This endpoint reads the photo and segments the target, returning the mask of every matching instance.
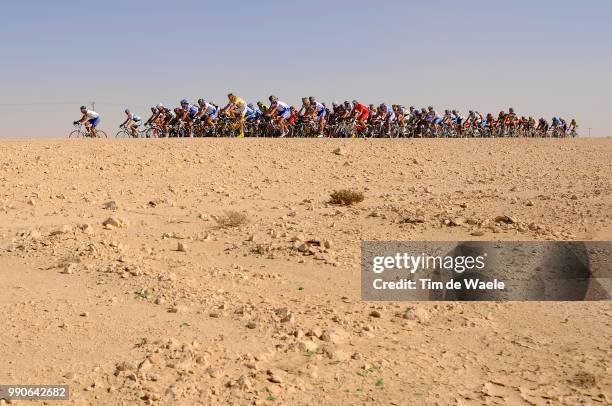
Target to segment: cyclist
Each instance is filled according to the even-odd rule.
[[[396,117],[392,107],[388,106],[384,103],[381,103],[378,109],[381,121],[385,122],[385,127],[387,131],[387,135],[390,135],[392,123],[395,121]]]
[[[220,112],[227,112],[232,119],[239,125],[239,138],[244,138],[244,127],[246,111],[247,106],[245,101],[232,93],[228,93],[228,98],[229,102]]]
[[[257,102],[257,106],[262,113],[262,115],[266,115],[265,114],[267,110],[267,106],[265,106],[263,102],[259,101]]]
[[[256,121],[260,118],[262,114],[260,110],[253,103],[249,103],[246,110],[245,117],[246,121]]]
[[[287,121],[292,117],[292,112],[288,104],[278,100],[276,96],[272,95],[268,98],[271,104],[267,110],[267,115],[277,120],[281,130],[281,134],[280,137],[285,137],[288,133]]]
[[[294,106],[290,106],[289,111],[290,109],[290,113],[291,113],[289,118],[287,121],[288,126],[294,126],[297,120],[298,116],[298,111]]]
[[[571,136],[575,138],[577,135],[577,127],[578,127],[577,123],[575,119],[572,119],[570,123],[569,130]]]
[[[169,109],[163,106],[164,105],[160,103],[157,105],[157,109],[160,115],[160,126],[162,130],[163,134],[167,134],[170,126],[170,123],[174,120],[174,116],[173,112]]]
[[[540,118],[538,124],[538,126],[536,130],[542,135],[540,136],[546,136],[548,132],[549,128],[549,124],[547,122],[544,118]]]
[[[187,131],[189,137],[193,137],[193,124],[196,117],[199,111],[199,108],[189,103],[188,99],[181,99],[180,103],[182,111],[181,114],[181,119],[185,124]]]
[[[155,128],[153,128],[152,132],[155,137],[158,137],[157,133],[159,125],[160,119],[159,113],[157,108],[158,107],[154,106],[150,108],[151,112],[151,116],[145,121],[144,125],[147,126],[151,125],[155,125]]]
[[[211,103],[210,103],[203,99],[199,99],[198,102],[199,109],[196,118],[201,120],[204,124],[204,126],[213,126],[216,119],[217,119],[219,112],[219,107]]]
[[[352,118],[352,114],[351,116],[352,110],[352,104],[348,101],[344,101],[343,106],[343,114],[341,118],[344,120]]]
[[[81,106],[80,111],[83,115],[81,119],[73,122],[74,125],[83,124],[91,135],[92,137],[96,138],[96,127],[101,121],[100,117],[98,113],[92,110],[88,110],[85,106]]]
[[[326,122],[327,110],[325,106],[317,101],[316,101],[315,97],[311,96],[308,100],[309,106],[311,106],[313,115],[316,115],[316,119],[318,124],[318,137],[321,138],[323,137],[323,133],[325,126]]]
[[[134,113],[131,113],[129,109],[125,109],[125,113],[127,116],[126,120],[119,126],[129,128],[130,131],[133,138],[137,138],[138,136],[137,132],[139,127],[141,123],[142,122],[140,117]]]
[[[353,117],[355,117],[357,121],[357,132],[363,132],[367,127],[366,121],[370,118],[370,108],[364,104],[363,104],[356,100],[353,100],[352,105],[353,103]]]
[[[312,111],[311,110],[311,106],[309,100],[310,99],[306,97],[302,97],[301,102],[302,100],[302,107],[301,105],[299,112],[298,110],[298,115],[299,117],[304,118],[311,115]]]

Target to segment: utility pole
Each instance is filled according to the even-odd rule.
[[[95,103],[97,102],[93,101],[91,102],[92,110],[95,111]]]
[[[591,134],[591,129],[589,126],[588,131],[588,135],[590,138]]]

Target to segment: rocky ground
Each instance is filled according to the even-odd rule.
[[[360,241],[365,239],[438,240],[468,239],[499,240],[609,240],[612,235],[612,140],[355,140],[176,139],[154,140],[0,141],[0,349],[0,383],[71,385],[71,404],[210,404],[351,405],[610,404],[612,400],[612,305],[608,302],[552,303],[372,303],[360,301]],[[346,207],[329,203],[329,194],[340,188],[363,191],[364,201]]]

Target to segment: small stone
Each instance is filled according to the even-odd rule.
[[[76,266],[76,265],[72,263],[65,266],[62,272],[64,274],[73,274]]]
[[[370,316],[376,318],[381,318],[382,316],[382,315],[378,310],[374,310],[370,312]]]
[[[504,215],[501,215],[494,218],[495,222],[500,223],[512,224],[516,222],[514,219],[508,216]]]
[[[60,228],[52,231],[50,234],[50,236],[55,236],[65,234],[71,231],[72,229],[72,227],[68,225],[65,225]]]
[[[185,252],[187,251],[187,247],[186,244],[182,243],[183,242],[178,242],[177,245],[177,251],[181,252]]]
[[[42,234],[38,230],[34,229],[29,232],[29,237],[34,240],[38,240],[38,239],[42,238]]]
[[[186,310],[186,306],[179,305],[175,305],[175,306],[170,307],[168,311],[171,313],[184,313]]]
[[[88,312],[84,312],[79,315],[82,317],[89,317],[89,313]]]
[[[430,316],[429,312],[425,309],[421,307],[413,306],[409,306],[405,311],[402,317],[407,320],[412,320],[417,321],[421,323],[427,320]]]
[[[64,374],[63,377],[68,380],[72,380],[76,379],[76,373],[72,372],[68,372]]]
[[[279,384],[283,382],[282,372],[279,370],[271,369],[267,371],[268,375],[268,379],[270,382]]]
[[[470,233],[473,236],[482,236],[486,233],[482,230],[476,230]]]
[[[304,241],[305,238],[303,234],[297,234],[291,238],[291,242],[295,242]]]
[[[101,224],[108,229],[109,228],[124,228],[130,225],[128,220],[111,217],[109,217]]]
[[[339,349],[333,349],[335,350],[330,350],[326,352],[326,355],[333,361],[338,361],[342,362],[348,360],[350,357],[348,353]]]
[[[117,210],[118,208],[118,206],[116,202],[112,200],[113,201],[108,201],[103,204],[103,208],[109,210]]]
[[[345,331],[338,328],[333,328],[325,331],[320,337],[322,341],[325,341],[333,344],[337,344],[341,343],[346,339],[348,335]]]
[[[319,338],[323,335],[322,330],[316,327],[315,328],[311,328],[306,334],[306,336],[310,337],[314,337]]]
[[[337,148],[332,152],[336,155],[340,156],[344,156],[348,153],[347,152],[344,148],[338,147],[340,148]]]
[[[153,364],[149,358],[146,358],[139,364],[138,369],[140,371],[146,371],[152,368]]]
[[[318,345],[314,342],[310,340],[306,339],[298,341],[297,346],[300,351],[305,352],[314,352],[318,349]]]
[[[255,321],[251,321],[246,324],[247,329],[248,328],[251,329],[255,329],[257,327],[257,323]]]

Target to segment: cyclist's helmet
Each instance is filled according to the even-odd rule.
[[[385,103],[381,103],[379,106],[380,109],[386,109],[387,107]]]
[[[200,98],[201,99],[197,99],[199,100],[197,101],[200,106],[201,106],[205,105],[206,101],[204,99]]]
[[[151,107],[151,111],[152,113],[156,113],[157,112],[157,108],[155,107]]]
[[[82,106],[81,105],[80,110],[86,110],[87,109],[86,106]]]
[[[335,102],[332,102],[332,107],[336,108],[336,107],[340,106],[339,105],[337,101],[333,101]]]
[[[162,103],[158,103],[156,107],[158,108],[156,109],[163,109],[164,107]]]
[[[357,105],[358,103],[358,102],[356,99],[352,101],[353,106],[354,105]]]
[[[270,95],[269,97],[269,101],[273,103],[278,101],[278,98],[274,95]]]
[[[254,107],[253,103],[248,103],[247,106],[248,108],[253,109],[254,109]]]
[[[124,111],[127,115],[128,113],[129,115],[130,111],[129,109],[125,109]]]
[[[182,99],[180,102],[181,105],[189,104],[188,100],[186,99]]]

